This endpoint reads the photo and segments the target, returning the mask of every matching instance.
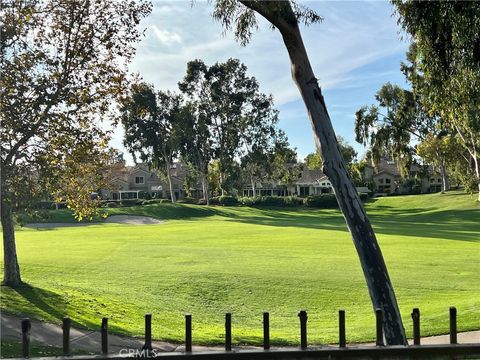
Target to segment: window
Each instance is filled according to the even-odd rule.
[[[386,180],[385,178],[385,183],[388,184],[392,183],[391,182],[391,179],[387,178]]]
[[[381,178],[378,180],[380,184],[383,184],[384,183],[384,179],[382,178]]]
[[[136,177],[135,178],[135,183],[138,184],[144,184],[144,177],[142,176],[138,176]]]
[[[433,178],[431,178],[430,181],[430,183],[434,183],[435,179]]]

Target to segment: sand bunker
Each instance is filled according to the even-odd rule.
[[[107,218],[104,222],[87,222],[65,223],[31,223],[24,226],[31,228],[46,228],[69,227],[76,227],[83,226],[98,225],[104,223],[126,224],[131,225],[147,225],[160,224],[165,222],[155,218],[145,216],[127,215],[112,215]]]

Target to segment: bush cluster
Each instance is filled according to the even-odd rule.
[[[323,194],[319,195],[307,196],[304,200],[304,205],[308,207],[319,208],[329,209],[334,208],[338,208],[338,203],[334,194]]]
[[[142,202],[144,202],[140,199],[124,199],[120,201],[120,206],[125,207],[135,206],[142,205]]]
[[[165,199],[161,198],[163,199],[155,199],[145,200],[141,202],[141,205],[145,205],[156,204],[170,203],[172,201],[169,199]]]
[[[210,198],[210,204],[213,205],[229,206],[233,206],[238,204],[238,200],[236,197],[232,196],[216,196],[218,197],[214,197]]]
[[[283,207],[298,206],[303,204],[303,199],[298,197],[292,196],[288,196],[284,197],[280,196],[256,196],[254,197],[241,197],[237,200],[241,205],[248,206],[274,206]]]

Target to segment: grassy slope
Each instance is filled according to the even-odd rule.
[[[349,341],[371,340],[374,336],[374,322],[367,290],[351,240],[339,212],[334,210],[229,208],[163,204],[132,208],[112,209],[112,213],[144,214],[170,220],[165,224],[140,227],[99,223],[88,227],[41,230],[21,229],[17,234],[18,251],[24,278],[30,285],[17,290],[2,288],[2,309],[12,313],[21,313],[56,322],[67,313],[79,325],[97,329],[102,316],[110,317],[110,328],[116,332],[138,335],[143,334],[143,313],[154,313],[154,338],[175,341],[183,340],[183,312],[190,312],[193,316],[194,343],[215,343],[223,341],[223,313],[233,312],[233,338],[238,343],[261,343],[261,312],[267,310],[271,312],[272,341],[279,344],[298,343],[298,310],[304,308],[309,311],[309,341],[319,343],[336,342],[337,310],[343,307],[347,312],[347,336]],[[448,307],[455,304],[459,311],[459,330],[479,329],[480,320],[480,220],[480,207],[470,196],[452,193],[378,199],[367,205],[369,215],[375,227],[395,288],[408,333],[411,329],[410,312],[412,307],[420,307],[422,314],[422,333],[426,335],[448,333]]]

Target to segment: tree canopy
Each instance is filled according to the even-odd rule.
[[[58,0],[26,2],[12,1],[2,1],[0,35],[0,75],[2,82],[0,101],[2,112],[2,130],[0,134],[1,160],[1,173],[2,217],[5,265],[4,282],[16,286],[21,280],[16,254],[12,216],[15,194],[30,189],[21,187],[17,180],[19,175],[41,168],[52,169],[66,169],[77,162],[71,160],[77,153],[74,149],[93,148],[87,144],[94,142],[101,147],[105,142],[105,134],[100,125],[101,118],[108,116],[111,102],[121,94],[127,81],[127,65],[135,53],[134,43],[140,39],[141,33],[137,26],[142,18],[150,12],[150,5],[144,2],[114,1],[79,1]],[[78,202],[74,208],[80,210],[82,205]],[[66,151],[58,152],[60,145]],[[54,154],[64,153],[59,157]]]

